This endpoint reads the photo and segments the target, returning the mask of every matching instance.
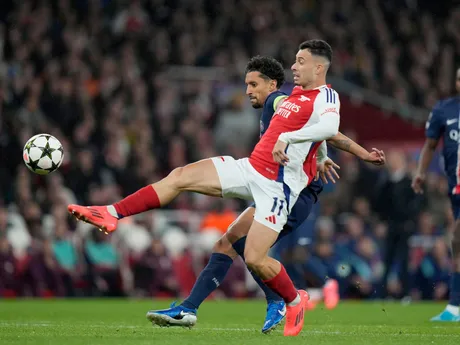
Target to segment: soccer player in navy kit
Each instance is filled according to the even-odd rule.
[[[180,305],[164,310],[153,310],[148,312],[147,317],[154,323],[182,326],[192,326],[196,321],[197,309],[201,304],[218,286],[216,282],[222,282],[234,259],[239,255],[244,259],[244,252],[246,237],[254,215],[255,207],[254,203],[243,212],[229,228],[226,234],[216,243],[210,260],[199,276],[190,295]],[[279,90],[285,79],[283,67],[278,61],[270,57],[258,56],[251,59],[246,68],[246,78],[247,92],[253,108],[263,108],[260,120],[260,136],[264,135],[277,108],[288,95]],[[303,190],[289,215],[287,223],[280,234],[278,240],[296,230],[308,217],[314,203],[316,203],[323,188],[323,183],[320,179],[316,179]],[[255,280],[265,293],[267,301],[267,315],[261,332],[267,333],[272,330],[283,320],[285,313],[285,304],[282,298],[265,285],[257,275],[253,274]],[[383,164],[385,160],[383,152],[376,150],[370,153],[347,137],[340,133],[328,142],[337,148],[354,154],[364,160],[377,165]],[[326,307],[332,308],[338,303],[337,281],[330,280],[325,282],[323,289]],[[328,171],[322,170],[333,181],[332,170]],[[327,163],[331,166],[332,160]]]
[[[443,148],[444,166],[449,185],[449,194],[451,201],[453,214],[456,221],[452,240],[453,264],[453,271],[451,277],[449,302],[444,311],[432,318],[431,321],[460,321],[459,311],[460,297],[460,144],[460,67],[456,74],[456,89],[459,95],[438,102],[433,108],[426,125],[426,140],[421,155],[416,175],[413,180],[412,186],[415,192],[419,194],[423,194],[423,184],[425,180],[426,172],[429,166],[438,143],[441,138],[443,139]]]

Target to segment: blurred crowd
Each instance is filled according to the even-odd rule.
[[[67,203],[109,204],[162,177],[175,167],[222,153],[240,157],[247,155],[258,138],[259,120],[244,94],[242,73],[249,57],[255,54],[274,55],[289,68],[300,41],[317,36],[329,40],[336,52],[331,73],[348,81],[416,105],[430,107],[436,99],[452,92],[455,65],[460,62],[459,10],[443,8],[443,3],[408,1],[345,0],[337,1],[292,0],[274,1],[244,0],[132,0],[128,1],[5,0],[0,3],[0,158],[0,295],[111,295],[177,296],[186,294],[211,250],[212,244],[247,203],[238,201],[219,201],[199,195],[182,195],[164,212],[158,211],[124,221],[115,235],[109,237],[68,217],[66,209]],[[413,296],[423,298],[445,298],[449,265],[448,249],[444,237],[451,221],[445,180],[435,173],[428,183],[428,190],[423,199],[416,199],[409,186],[415,162],[413,153],[395,151],[389,155],[389,167],[378,169],[362,164],[353,157],[330,151],[341,167],[341,181],[334,187],[327,185],[316,210],[299,235],[280,243],[278,253],[299,285],[317,285],[324,276],[333,276],[340,280],[344,297]],[[51,133],[64,145],[65,158],[60,170],[44,178],[31,174],[22,163],[21,150],[28,138],[38,133]],[[179,74],[167,79],[164,73],[170,65],[222,67],[229,73],[226,80],[188,80]],[[239,260],[217,294],[239,297],[258,295]]]

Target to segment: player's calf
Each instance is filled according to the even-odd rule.
[[[278,236],[277,232],[265,226],[258,221],[254,221],[249,231],[246,242],[246,247],[244,252],[246,265],[259,276],[267,286],[277,293],[287,303],[296,302],[298,299],[298,293],[282,264],[276,260],[268,256],[268,251],[276,240]]]
[[[458,319],[460,315],[459,311],[460,299],[460,220],[457,219],[453,236],[452,241],[453,267],[453,271],[451,276],[451,280],[449,304],[448,306],[451,311]]]
[[[452,251],[454,264],[453,267],[453,271],[450,279],[450,283],[449,302],[445,309],[439,314],[430,319],[432,321],[455,322],[460,322],[459,304],[460,306],[460,220],[456,220],[455,229],[452,238]]]

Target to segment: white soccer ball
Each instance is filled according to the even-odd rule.
[[[23,151],[23,159],[28,169],[37,174],[46,175],[58,169],[62,163],[64,156],[63,148],[60,142],[54,136],[47,134],[38,134],[29,139],[25,145]]]

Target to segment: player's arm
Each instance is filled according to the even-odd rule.
[[[316,98],[313,107],[313,112],[320,120],[316,122],[308,121],[303,127],[295,131],[282,133],[278,138],[278,140],[274,147],[272,154],[275,161],[282,165],[286,165],[289,160],[285,152],[287,145],[290,144],[308,142],[318,142],[329,139],[337,134],[338,132],[340,121],[340,104],[338,94],[332,90],[327,90],[329,91],[320,93]]]
[[[326,141],[323,141],[318,148],[317,155],[317,175],[315,181],[321,178],[324,183],[328,183],[328,179],[334,183],[336,182],[335,178],[339,179],[340,178],[336,170],[341,168],[327,156],[327,148]]]
[[[431,162],[438,143],[441,136],[444,130],[444,124],[443,124],[441,111],[438,106],[434,107],[426,123],[426,139],[423,147],[421,153],[416,172],[412,182],[412,188],[416,194],[423,194],[423,185],[426,177],[426,173]]]
[[[324,113],[320,117],[320,121],[310,125],[308,124],[296,131],[282,133],[278,140],[283,142],[287,144],[291,144],[307,142],[317,142],[329,139],[337,134],[339,129],[340,119],[338,112],[331,112],[333,111]]]
[[[385,164],[385,155],[383,151],[373,148],[371,153],[360,145],[345,135],[340,132],[338,134],[331,138],[327,140],[327,143],[336,148],[343,151],[348,152],[356,156],[363,161],[371,163],[375,165],[381,165]]]
[[[329,139],[338,133],[340,121],[340,103],[338,94],[333,89],[327,89],[319,93],[314,101],[312,118],[301,128],[299,130],[290,132],[283,133],[279,136],[279,140],[285,143],[290,144],[308,142],[318,142]],[[319,122],[315,120],[319,118]]]
[[[327,148],[326,141],[322,141],[317,151],[317,163],[320,164],[324,163],[328,158],[327,153]]]

